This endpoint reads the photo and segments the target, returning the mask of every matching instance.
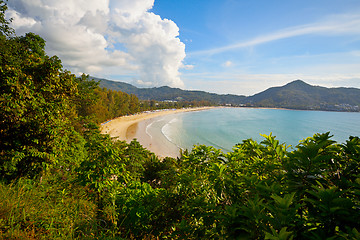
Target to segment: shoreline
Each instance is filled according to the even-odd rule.
[[[165,143],[169,141],[164,137],[159,137],[159,139],[153,139],[147,134],[146,129],[146,125],[145,123],[149,124],[153,118],[173,114],[196,111],[200,111],[218,108],[222,107],[213,106],[211,107],[183,108],[184,109],[169,109],[152,111],[148,111],[132,115],[119,117],[105,122],[101,124],[100,129],[102,134],[109,134],[111,138],[115,138],[118,140],[129,142],[136,138],[142,146],[154,153],[159,157],[175,157],[179,156],[180,149],[175,146],[171,146]]]

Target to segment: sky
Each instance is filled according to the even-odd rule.
[[[19,36],[31,31],[45,38],[47,55],[57,55],[62,61],[63,67],[78,75],[85,73],[95,77],[131,83],[139,87],[167,86],[225,94],[252,95],[274,86],[280,86],[295,80],[300,79],[310,84],[328,87],[353,87],[360,88],[360,0],[354,0],[210,0],[34,0],[9,0],[8,5],[7,18],[13,18],[12,26]]]

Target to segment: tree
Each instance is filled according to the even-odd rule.
[[[0,155],[2,159],[0,166],[0,173],[8,178],[13,178],[23,176],[35,176],[44,169],[46,165],[54,163],[58,160],[57,155],[62,155],[64,146],[61,145],[63,136],[69,133],[67,116],[72,112],[71,100],[77,92],[77,86],[74,80],[75,76],[69,72],[63,70],[60,59],[56,56],[50,57],[45,54],[45,41],[38,35],[28,32],[25,36],[17,37],[6,37],[2,34],[0,53],[0,82]]]
[[[14,32],[12,28],[9,27],[9,23],[10,23],[12,19],[8,20],[5,17],[5,13],[7,9],[7,6],[5,2],[6,1],[0,0],[0,33],[1,37],[6,36],[10,36]]]
[[[78,93],[74,96],[73,101],[74,106],[75,104],[76,112],[74,115],[73,124],[78,131],[80,131],[83,129],[83,125],[92,121],[96,118],[95,114],[92,110],[92,106],[96,104],[99,100],[98,94],[96,94],[95,90],[98,89],[99,82],[97,82],[89,78],[89,75],[82,74],[81,76],[75,79],[77,85]]]

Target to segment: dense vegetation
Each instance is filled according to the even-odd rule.
[[[6,5],[0,0],[0,82],[0,239],[245,239],[359,239],[360,196],[360,138],[351,136],[344,144],[335,143],[327,132],[303,140],[292,152],[272,136],[265,136],[261,144],[249,139],[235,145],[233,151],[226,154],[212,147],[196,146],[190,151],[184,151],[180,158],[158,158],[135,141],[128,143],[111,140],[109,136],[100,134],[98,123],[104,119],[141,110],[141,105],[135,96],[99,88],[96,83],[84,75],[79,78],[62,69],[61,62],[57,57],[48,57],[44,51],[45,43],[41,37],[31,33],[18,37],[13,35],[4,16]]]
[[[360,111],[360,89],[352,88],[328,88],[310,85],[300,80],[294,81],[284,86],[270,88],[264,91],[249,97],[233,95],[221,95],[199,91],[190,91],[167,87],[153,88],[137,88],[129,84],[121,82],[116,82],[103,79],[100,84],[104,87],[115,90],[123,91],[127,93],[135,94],[140,99],[155,99],[159,101],[168,100],[185,100],[190,101],[194,100],[199,101],[204,100],[216,105],[221,105],[230,104],[234,106],[260,107],[279,108],[314,110],[341,111]]]

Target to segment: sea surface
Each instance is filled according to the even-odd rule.
[[[184,149],[192,149],[193,145],[198,144],[210,145],[222,149],[226,152],[231,151],[234,145],[250,138],[259,142],[265,139],[259,134],[273,135],[282,143],[293,147],[299,144],[299,141],[315,134],[329,132],[333,135],[332,139],[340,143],[344,143],[351,136],[360,136],[360,113],[336,112],[288,110],[276,109],[236,108],[216,108],[203,111],[179,113],[155,118],[145,126],[146,132],[151,138],[162,138],[167,140],[166,144],[174,146]]]

